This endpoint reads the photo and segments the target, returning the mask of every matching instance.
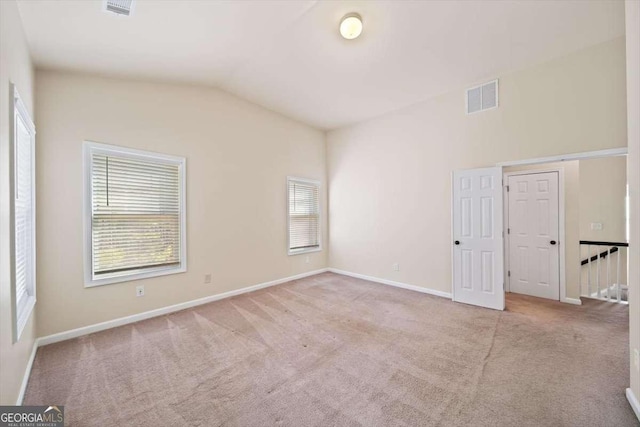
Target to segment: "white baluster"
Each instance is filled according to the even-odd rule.
[[[608,247],[607,252],[607,269],[606,276],[607,296],[607,301],[611,301],[610,293],[611,293],[610,271],[611,267],[611,247]]]
[[[580,296],[584,295],[583,283],[582,278],[582,273],[583,269],[582,268],[582,264],[580,264],[579,267],[579,292]],[[579,244],[579,259],[582,260],[582,245]]]
[[[591,245],[587,245],[588,251],[588,259],[587,257],[588,263],[587,262],[588,267],[588,296],[590,297],[592,296],[591,269],[592,271],[591,262]]]
[[[596,246],[596,272],[597,278],[596,276],[597,292],[597,296],[600,300],[601,296],[600,279],[600,251],[599,246]]]
[[[617,259],[617,267],[616,278],[617,296],[617,300],[618,302],[622,302],[621,298],[620,277],[621,265],[620,258],[621,260],[622,250],[625,248],[619,247],[618,246]]]

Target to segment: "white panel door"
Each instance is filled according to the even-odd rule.
[[[510,292],[525,294],[538,297],[559,300],[559,205],[558,172],[553,172],[509,176],[508,181],[509,189],[508,200],[509,278]]]
[[[503,219],[502,167],[457,171],[453,173],[453,295],[454,301],[500,310],[504,309],[504,300]]]

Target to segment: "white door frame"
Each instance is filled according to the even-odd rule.
[[[564,161],[592,159],[606,157],[626,156],[628,153],[628,147],[622,147],[620,148],[608,149],[568,154],[538,158],[525,159],[521,160],[500,162],[495,165],[497,166],[506,167],[526,165],[541,164],[560,162]]]
[[[559,301],[574,304],[581,304],[580,299],[566,298],[565,251],[566,242],[565,237],[565,186],[564,169],[559,167],[551,168],[525,170],[503,173],[503,206],[504,212],[503,216],[504,236],[504,263],[505,291],[510,293],[510,279],[507,272],[510,268],[510,261],[508,229],[509,221],[509,192],[507,192],[508,178],[512,176],[536,174],[551,172],[558,172],[558,195],[559,201],[558,219],[559,233],[558,237],[559,255]]]

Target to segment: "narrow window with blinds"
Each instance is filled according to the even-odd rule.
[[[14,162],[13,167],[13,195],[12,212],[13,228],[12,232],[13,242],[12,250],[13,254],[13,264],[11,270],[14,295],[14,341],[18,341],[35,305],[36,276],[35,259],[35,128],[31,119],[14,86],[12,87],[14,105],[13,112],[12,145]]]
[[[321,250],[320,235],[320,206],[319,202],[320,192],[320,186],[319,182],[298,178],[289,177],[287,181],[288,185],[288,253],[290,255]]]
[[[87,252],[88,274],[85,286],[93,286],[186,271],[184,187],[184,177],[185,159],[181,158],[93,143],[85,143],[85,162],[88,166],[87,176],[90,192],[86,205],[88,230],[87,243],[90,248]]]

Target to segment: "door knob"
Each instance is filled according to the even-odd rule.
[[[550,243],[552,245],[556,245],[557,242],[555,240],[551,240]]]
[[[459,240],[455,240],[457,241],[454,241],[455,246],[456,245],[460,245],[460,241]]]

